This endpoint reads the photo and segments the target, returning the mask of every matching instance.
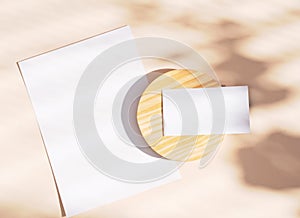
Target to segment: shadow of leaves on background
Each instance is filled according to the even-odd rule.
[[[276,132],[271,134],[263,140],[253,147],[242,148],[238,152],[238,158],[243,171],[245,182],[251,185],[275,189],[300,188],[300,145],[299,147],[300,137],[291,136],[280,132]]]
[[[190,29],[197,29],[200,31],[206,31],[215,36],[218,35],[216,39],[204,45],[193,45],[198,50],[200,55],[202,49],[214,50],[223,53],[223,57],[227,57],[225,59],[213,66],[222,84],[227,85],[249,85],[250,99],[251,106],[262,106],[279,102],[287,98],[290,92],[287,88],[279,86],[262,77],[279,61],[254,59],[244,55],[238,50],[241,43],[248,42],[246,41],[257,34],[246,26],[233,21],[225,20],[221,20],[215,24],[204,23],[192,17],[188,14],[184,14],[179,17],[174,19],[174,22]]]
[[[273,84],[271,84],[267,81],[261,81],[260,76],[264,73],[267,68],[267,64],[257,61],[249,59],[235,53],[232,53],[229,60],[217,66],[218,71],[225,71],[230,73],[226,73],[225,85],[248,85],[250,94],[251,105],[254,106],[265,104],[271,104],[284,99],[288,96],[289,91],[286,89]],[[227,84],[233,82],[235,84]],[[221,78],[221,81],[225,80]],[[229,82],[230,78],[232,82]]]
[[[216,66],[215,65],[215,69],[219,76],[222,82],[226,85],[249,85],[250,98],[251,106],[270,104],[283,100],[288,96],[289,90],[274,84],[269,81],[261,79],[261,76],[266,73],[269,67],[275,63],[271,61],[266,62],[252,59],[244,56],[237,51],[237,43],[247,39],[249,36],[245,34],[235,37],[237,38],[227,38],[225,37],[217,42],[218,45],[227,52],[228,58],[224,61]],[[226,32],[228,32],[227,28],[233,29],[236,28],[242,28],[241,26],[235,23],[229,22],[223,22],[220,27],[222,29]]]

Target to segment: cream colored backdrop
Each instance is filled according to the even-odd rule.
[[[15,63],[20,60],[108,30],[126,24],[131,26],[135,36],[156,36],[172,38],[193,47],[209,61],[223,83],[227,85],[249,85],[250,90],[252,135],[227,136],[213,163],[202,170],[196,170],[198,162],[187,163],[181,170],[183,176],[182,180],[106,206],[97,208],[77,217],[141,218],[206,217],[236,217],[241,218],[266,217],[279,218],[300,217],[300,130],[299,126],[300,94],[300,0],[268,0],[262,1],[242,0],[218,0],[208,1],[196,0],[174,1],[165,0],[137,1],[114,0],[110,1],[69,1],[51,0],[37,1],[32,0],[16,1],[1,0],[0,5],[0,171],[0,217],[60,217],[60,211],[54,182],[32,108],[20,75]]]

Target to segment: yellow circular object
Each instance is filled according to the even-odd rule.
[[[139,102],[137,112],[137,121],[142,134],[149,146],[156,152],[167,159],[179,161],[190,161],[200,159],[216,148],[217,145],[221,143],[223,139],[223,135],[209,135],[187,136],[163,136],[162,102],[161,89],[191,88],[212,87],[220,87],[219,83],[207,74],[189,70],[172,70],[163,74],[151,82],[142,95]]]

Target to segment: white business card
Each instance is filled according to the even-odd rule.
[[[234,87],[204,88],[172,89],[166,89],[162,91],[163,101],[163,116],[164,136],[195,135],[224,134],[233,134],[250,133],[249,113],[249,107],[248,86],[236,86]]]

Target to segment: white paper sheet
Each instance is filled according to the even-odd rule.
[[[223,134],[234,134],[247,133],[250,131],[249,118],[249,109],[248,86],[237,86],[235,87],[205,88],[183,89],[177,89],[163,90],[163,113],[164,135],[167,136],[194,135]]]
[[[139,184],[127,183],[115,180],[102,174],[91,165],[83,155],[78,145],[73,124],[73,100],[76,87],[84,70],[91,61],[103,51],[113,45],[125,40],[133,39],[129,26],[120,28],[47,53],[22,61],[18,63],[21,72],[36,114],[39,125],[55,178],[60,196],[67,216],[72,216],[98,206],[118,200],[149,189],[175,180],[180,177],[178,171],[160,180],[154,182]],[[112,153],[120,153],[126,158],[140,162],[147,162],[157,160],[156,158],[148,156],[138,149],[123,145],[121,140],[117,140],[110,138],[114,144]],[[123,75],[123,80],[127,78],[126,75],[140,75],[145,73],[141,62],[138,61],[129,65]],[[108,95],[106,89],[106,94],[103,92],[107,102],[102,102],[103,105],[110,104],[112,96]],[[101,110],[102,116],[107,116],[103,113],[111,113],[111,110]],[[115,137],[113,133],[109,133],[106,139],[109,144],[109,137]],[[100,97],[96,102],[105,101],[105,99]],[[102,122],[98,120],[96,115],[96,122]],[[111,82],[110,86],[115,86]],[[114,91],[118,88],[113,87]],[[110,114],[106,115],[110,118]]]

